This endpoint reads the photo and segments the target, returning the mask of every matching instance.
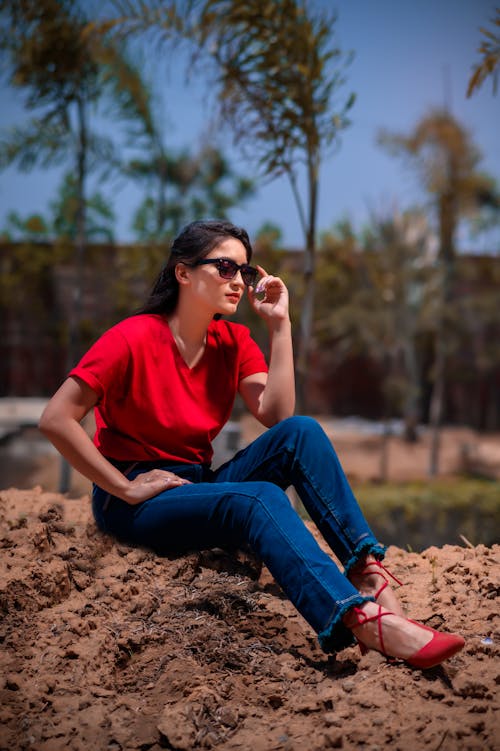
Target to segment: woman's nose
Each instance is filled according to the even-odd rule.
[[[231,284],[239,288],[244,288],[244,284],[243,279],[241,274],[241,270],[238,270],[236,274],[231,280]]]

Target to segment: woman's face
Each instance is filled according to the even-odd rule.
[[[224,315],[230,315],[235,313],[244,291],[245,287],[239,270],[233,279],[225,279],[221,277],[215,264],[204,264],[192,268],[188,268],[189,284],[186,288],[194,298],[192,303],[207,309],[211,315],[218,313]],[[224,258],[232,260],[239,265],[247,263],[246,250],[242,243],[235,238],[227,238],[207,254],[206,260]]]

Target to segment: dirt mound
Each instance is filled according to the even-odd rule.
[[[467,639],[466,648],[442,667],[422,672],[401,663],[390,664],[373,651],[364,657],[353,647],[332,658],[321,652],[310,629],[287,601],[267,571],[250,558],[216,551],[169,560],[113,543],[95,529],[87,496],[74,501],[36,489],[30,491],[10,490],[0,492],[1,577],[0,581],[1,655],[0,749],[145,751],[206,749],[268,751],[321,750],[331,748],[470,750],[498,749],[498,626],[499,546],[429,548],[420,555],[390,547],[388,561],[395,574],[406,583],[399,592],[409,614],[434,626],[461,632]]]

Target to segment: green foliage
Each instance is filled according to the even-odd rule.
[[[0,256],[0,295],[1,307],[13,310],[26,310],[28,300],[31,315],[45,315],[46,295],[50,290],[50,278],[54,267],[63,261],[67,261],[71,251],[69,247],[63,243],[55,245],[45,242],[31,242],[27,241],[10,246],[2,245]]]
[[[20,170],[27,172],[38,166],[43,168],[51,166],[58,166],[66,160],[68,154],[71,150],[71,135],[64,123],[60,120],[48,116],[43,118],[34,118],[23,126],[15,126],[7,132],[3,131],[0,136],[0,169],[4,169],[15,162]]]
[[[24,0],[20,3],[13,1],[4,3],[1,47],[8,62],[9,82],[26,93],[25,105],[28,110],[34,110],[43,113],[34,118],[23,128],[15,128],[10,134],[4,135],[0,156],[0,168],[16,161],[21,169],[29,170],[38,165],[60,164],[75,149],[70,109],[73,105],[94,101],[100,96],[99,66],[91,50],[80,37],[85,24],[77,0]]]
[[[407,548],[411,550],[420,551],[432,545],[441,546],[445,544],[465,545],[469,543],[490,545],[499,543],[498,531],[500,522],[500,482],[480,480],[463,477],[436,479],[431,482],[417,481],[409,483],[352,483],[352,489],[370,526],[379,540],[384,544]],[[301,509],[302,516],[309,518],[305,510]]]
[[[429,471],[432,477],[437,474],[439,459],[439,430],[443,417],[450,355],[456,347],[457,338],[454,323],[457,311],[456,302],[457,289],[456,276],[456,236],[460,219],[478,212],[482,205],[494,203],[499,200],[492,194],[494,182],[476,169],[480,159],[479,152],[466,130],[447,110],[439,110],[421,119],[409,135],[381,134],[381,142],[392,151],[409,159],[420,175],[425,190],[430,194],[434,206],[439,238],[439,249],[434,293],[435,311],[434,361],[432,371],[433,390],[430,411],[430,418],[433,429]]]
[[[354,101],[354,95],[349,96],[343,105],[337,103],[338,92],[344,83],[344,70],[350,59],[334,42],[335,16],[330,13],[313,12],[310,6],[299,0],[256,0],[250,4],[229,0],[206,0],[202,5],[199,39],[203,49],[208,49],[215,60],[221,115],[230,126],[235,140],[251,158],[259,164],[263,173],[271,177],[285,174],[289,179],[305,240],[305,252],[303,261],[304,289],[297,360],[299,405],[304,409],[307,390],[305,386],[308,354],[311,344],[314,303],[317,203],[320,164],[326,153],[349,122],[347,115]],[[305,167],[306,178],[304,195],[299,188],[299,172]]]
[[[386,484],[353,483],[353,490],[368,521],[379,538],[387,544],[410,545],[412,549],[421,550],[431,545],[464,544],[464,538],[475,545],[499,543],[498,532],[500,520],[500,482],[459,477],[422,482]]]
[[[64,177],[57,196],[51,203],[53,233],[56,238],[74,241],[77,235],[77,220],[79,201],[77,181],[72,173],[68,173]],[[114,213],[109,203],[99,191],[86,198],[86,237],[94,242],[113,242],[113,235]]]
[[[163,43],[174,43],[182,39],[200,50],[205,73],[207,59],[212,58],[221,113],[228,123],[237,142],[248,148],[254,161],[256,153],[264,173],[273,176],[286,173],[294,183],[294,194],[297,200],[296,183],[298,165],[306,163],[310,173],[307,180],[317,181],[320,157],[349,123],[347,115],[354,102],[354,94],[349,95],[341,106],[337,100],[338,92],[345,82],[344,71],[353,56],[345,54],[334,42],[335,15],[312,10],[303,0],[254,0],[250,4],[232,0],[194,0],[184,3],[173,0],[165,2],[114,0],[117,17],[88,25],[91,35],[127,37],[132,34],[157,32]],[[300,202],[299,211],[305,233],[307,223],[305,203]]]
[[[344,80],[340,67],[345,65],[344,54],[332,43],[335,18],[332,14],[313,14],[305,3],[294,0],[256,0],[250,4],[226,0],[207,0],[202,7],[200,27],[201,42],[209,48],[217,63],[217,76],[221,91],[222,114],[230,123],[237,141],[249,142],[252,152],[260,152],[260,161],[265,173],[273,175],[293,171],[297,158],[317,160],[322,147],[330,145],[347,122],[346,114],[353,102],[352,94],[338,111],[334,112],[334,97]]]
[[[467,97],[469,97],[480,88],[487,77],[492,76],[493,88],[493,93],[496,94],[498,81],[498,68],[500,61],[500,7],[495,10],[495,16],[492,20],[493,24],[498,28],[497,32],[482,28],[480,30],[484,37],[478,51],[482,58],[481,62],[476,65],[468,84],[467,93]]]
[[[37,213],[23,218],[16,212],[10,212],[7,216],[6,224],[2,235],[4,239],[16,242],[36,241],[65,241],[74,242],[77,234],[78,188],[76,181],[72,172],[64,176],[56,197],[49,203],[49,214],[45,217]],[[101,193],[97,192],[86,199],[87,235],[89,239],[95,242],[113,242],[113,234],[114,214],[112,209]]]
[[[132,227],[140,243],[168,240],[184,224],[193,219],[208,216],[226,217],[232,206],[240,204],[254,192],[253,181],[235,173],[220,150],[206,145],[194,154],[186,149],[177,154],[166,147],[165,119],[158,114],[159,97],[146,81],[139,65],[123,54],[118,58],[112,54],[113,47],[105,48],[99,59],[108,63],[102,76],[112,92],[106,112],[122,125],[127,147],[133,150],[132,158],[115,161],[115,167],[127,177],[140,185],[145,195],[132,220]]]
[[[0,236],[1,241],[23,240],[35,242],[48,239],[50,235],[50,228],[45,218],[38,214],[33,214],[24,219],[16,212],[12,211],[7,214],[5,227]]]
[[[359,242],[350,225],[347,223],[342,226],[336,226],[330,231],[323,233],[318,255],[316,277],[317,303],[314,328],[316,337],[321,344],[330,344],[334,341],[341,342],[350,328],[350,324],[342,325],[339,318],[335,324],[336,313],[350,305],[358,283],[358,274],[360,251]]]
[[[486,511],[500,513],[500,482],[494,481],[460,477],[435,480],[431,482],[417,481],[409,483],[395,483],[387,484],[359,483],[353,482],[353,487],[355,494],[363,508],[370,508],[377,512],[402,507],[407,508],[407,513],[417,516],[422,506],[431,506],[435,511],[439,508],[454,509],[479,506]]]
[[[28,94],[26,104],[29,109],[47,106],[52,115],[65,116],[65,103],[81,96],[83,80],[85,84],[86,96],[90,99],[97,97],[98,67],[89,52],[88,46],[82,38],[81,33],[86,21],[81,12],[80,4],[75,0],[5,0],[2,5],[2,29],[0,37],[1,47],[9,54],[11,67],[11,83],[26,90]]]
[[[464,380],[468,380],[478,373],[493,377],[500,364],[500,344],[498,334],[500,327],[500,311],[498,303],[498,290],[500,286],[500,267],[487,258],[466,258],[458,260],[458,274],[462,284],[461,294],[457,295],[454,307],[455,311],[454,317],[456,333],[455,359],[458,360]]]
[[[146,182],[150,190],[133,218],[133,228],[140,242],[164,240],[174,236],[179,227],[190,221],[208,216],[227,217],[231,208],[241,205],[254,191],[253,182],[235,173],[222,153],[217,149],[210,147],[203,147],[198,154],[192,155],[187,150],[176,155],[164,150],[157,160],[152,153],[149,161],[135,160],[129,163],[127,171],[131,176]]]
[[[318,296],[326,305],[318,312],[317,331],[322,339],[329,336],[338,337],[348,349],[362,343],[376,359],[384,359],[384,349],[391,348],[396,341],[415,332],[415,323],[404,326],[405,317],[418,315],[422,304],[423,287],[428,275],[425,270],[431,260],[426,257],[429,232],[424,216],[413,211],[385,219],[375,220],[361,243],[352,232],[341,235],[329,233],[323,236],[318,262]]]
[[[415,440],[415,428],[420,418],[421,369],[418,362],[418,336],[423,329],[424,316],[428,311],[432,297],[429,293],[429,285],[432,278],[428,248],[430,236],[425,217],[415,212],[408,212],[403,215],[381,220],[374,220],[360,244],[348,222],[338,226],[336,232],[324,235],[318,263],[318,316],[315,326],[318,338],[322,345],[325,365],[329,373],[350,359],[360,356],[373,363],[382,375],[382,389],[385,401],[385,416],[402,415],[405,419],[408,440]]]
[[[281,228],[273,222],[265,222],[258,230],[256,234],[255,243],[262,252],[277,250],[282,246],[282,238],[283,234]]]
[[[122,318],[129,315],[143,304],[147,293],[153,285],[154,281],[165,261],[166,253],[166,245],[158,243],[153,243],[145,245],[140,244],[117,247],[116,263],[110,289],[110,296],[112,300],[116,318]]]
[[[122,43],[139,35],[146,35],[149,48],[160,55],[164,52],[165,42],[170,43],[178,41],[179,37],[186,35],[185,24],[185,16],[192,8],[196,8],[198,0],[111,0],[110,6],[118,15],[114,17],[110,16],[92,20],[87,24],[86,34],[100,38],[108,38],[112,36]]]
[[[242,3],[237,0],[206,0],[202,4],[199,38],[202,47],[209,50],[216,63],[216,73],[222,117],[230,126],[235,139],[259,165],[264,175],[271,177],[286,175],[290,182],[304,236],[305,250],[303,262],[304,290],[297,351],[297,399],[299,411],[307,408],[307,382],[314,313],[317,204],[320,164],[326,153],[349,122],[347,115],[354,102],[352,93],[340,107],[335,99],[344,82],[345,55],[334,42],[335,15],[316,12],[302,0],[255,0],[251,3]],[[299,188],[299,174],[305,168],[305,196]]]
[[[384,132],[380,133],[380,142],[392,153],[407,159],[420,176],[424,188],[432,197],[440,235],[440,254],[447,263],[452,260],[455,254],[455,237],[459,219],[475,215],[484,206],[499,206],[494,180],[477,169],[482,156],[467,131],[448,111],[438,110],[422,118],[409,135],[401,135]]]

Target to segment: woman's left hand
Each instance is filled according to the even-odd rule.
[[[260,266],[256,266],[261,276],[255,288],[249,288],[249,299],[254,310],[262,317],[270,321],[288,320],[289,316],[289,298],[288,291],[283,281],[278,277],[268,275],[266,271]]]

